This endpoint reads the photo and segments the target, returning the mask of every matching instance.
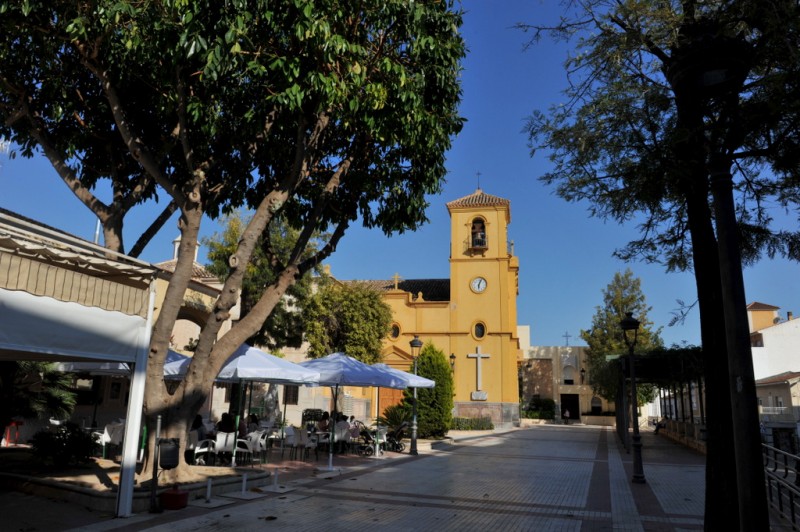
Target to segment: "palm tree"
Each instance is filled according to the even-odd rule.
[[[71,390],[72,380],[70,375],[55,370],[54,365],[49,363],[30,361],[0,361],[0,426],[5,428],[15,417],[45,419],[51,417],[62,419],[69,417],[72,413],[76,404],[76,394]]]

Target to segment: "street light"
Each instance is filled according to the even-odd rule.
[[[417,414],[417,388],[413,387],[413,392],[412,419],[412,429],[411,444],[409,454],[412,455],[418,455],[417,444],[417,431],[418,427]],[[423,343],[419,338],[417,334],[410,342],[411,352],[414,363],[414,374],[417,375],[417,360]]]
[[[454,369],[456,361],[456,357],[454,353],[451,353],[450,357],[449,357],[451,369],[451,371],[454,371]]]
[[[640,326],[640,322],[632,317],[632,312],[627,312],[626,317],[621,320],[620,325],[623,331],[623,338],[629,350],[629,359],[631,390],[631,404],[633,427],[632,447],[633,447],[633,472],[632,482],[637,483],[644,483],[646,482],[643,470],[642,457],[642,445],[639,431],[638,410],[638,402],[635,371],[634,349],[638,336],[638,331]]]
[[[580,381],[581,385],[583,385],[585,381],[586,370],[585,368],[581,368],[580,373]]]

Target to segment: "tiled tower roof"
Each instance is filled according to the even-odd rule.
[[[447,203],[448,209],[463,207],[485,207],[504,206],[508,207],[510,204],[510,200],[505,199],[492,195],[484,193],[479,187],[475,192],[469,195],[452,201]]]

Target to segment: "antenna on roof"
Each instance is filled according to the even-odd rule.
[[[480,182],[480,178],[482,174],[479,170],[477,173],[476,171],[477,183],[477,188],[480,189],[481,187]]]

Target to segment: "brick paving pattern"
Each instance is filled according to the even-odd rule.
[[[415,458],[392,459],[376,466],[318,474],[317,478],[286,482],[295,490],[214,510],[184,510],[165,513],[151,520],[125,524],[125,520],[114,520],[121,530],[184,531],[209,530],[256,530],[397,531],[455,530],[462,531],[682,531],[703,529],[704,456],[646,434],[643,452],[647,484],[631,484],[631,456],[618,444],[615,432],[605,427],[543,425],[442,445]],[[80,530],[101,530],[95,527],[85,527]]]

